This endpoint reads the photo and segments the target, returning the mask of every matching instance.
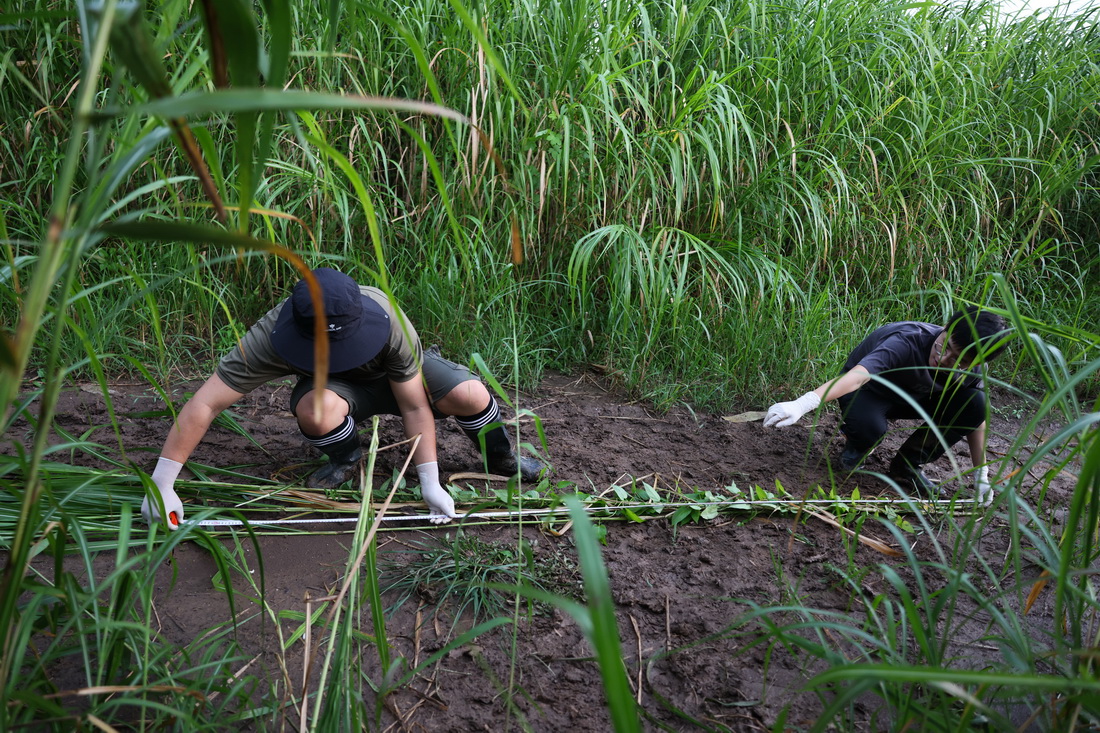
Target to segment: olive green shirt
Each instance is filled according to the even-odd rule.
[[[288,298],[272,309],[250,328],[233,349],[220,360],[216,372],[226,385],[238,392],[247,393],[271,381],[291,375],[308,376],[313,374],[295,368],[278,355],[271,343],[271,334],[282,307],[290,307]],[[423,357],[422,348],[418,334],[399,308],[391,304],[386,295],[377,288],[359,285],[361,293],[374,301],[389,315],[391,327],[388,340],[376,357],[359,367],[338,374],[340,378],[349,381],[369,381],[385,378],[398,382],[406,382],[418,375]]]

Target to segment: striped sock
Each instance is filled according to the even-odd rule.
[[[456,416],[455,420],[465,432],[477,434],[484,426],[498,420],[500,415],[499,408],[495,400],[490,396],[490,401],[487,407],[479,413],[469,416]]]
[[[337,461],[347,457],[359,447],[359,439],[355,422],[351,416],[347,416],[344,422],[333,430],[321,436],[311,436],[303,432],[303,435],[309,443],[317,448],[332,460]]]
[[[477,414],[468,416],[456,416],[455,420],[469,438],[481,450],[483,438],[485,454],[494,455],[511,452],[511,442],[503,426],[499,425],[486,431],[483,436],[479,435],[482,429],[500,420],[500,413],[498,404],[492,396],[487,407]]]

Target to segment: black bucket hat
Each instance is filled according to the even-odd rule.
[[[338,373],[365,364],[375,357],[386,343],[390,333],[390,320],[388,314],[372,299],[362,294],[357,283],[349,276],[330,268],[318,268],[312,271],[320,286],[323,296],[323,316],[326,322],[329,345],[329,373]],[[289,299],[283,305],[271,335],[271,341],[275,351],[293,367],[308,372],[314,371],[314,325],[317,316],[307,283],[304,279],[296,284]]]

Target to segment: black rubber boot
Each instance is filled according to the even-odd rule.
[[[900,486],[908,492],[929,498],[936,498],[939,494],[939,485],[923,473],[922,466],[935,460],[942,456],[945,450],[942,444],[935,438],[935,434],[924,425],[915,431],[902,445],[892,460],[888,470],[888,476],[898,482]]]
[[[353,452],[337,459],[330,457],[329,461],[311,474],[306,481],[306,487],[317,489],[335,489],[343,484],[356,478],[362,454],[361,448],[356,448]]]
[[[496,474],[512,477],[518,473],[524,482],[536,482],[545,467],[539,460],[529,457],[517,456],[516,451],[510,450],[508,452],[495,454],[487,453],[486,458],[489,471]]]
[[[491,397],[488,405],[480,414],[455,418],[467,436],[485,457],[488,470],[493,473],[510,477],[519,475],[524,482],[536,482],[546,466],[536,459],[520,456],[513,447],[509,433],[499,424],[489,427],[499,421],[499,408],[495,400]]]
[[[843,470],[850,472],[859,468],[866,459],[874,452],[874,448],[868,449],[855,448],[849,440],[846,444],[840,456],[840,465]]]
[[[512,477],[518,474],[524,482],[536,482],[545,468],[543,463],[536,459],[522,456],[513,448],[510,436],[502,426],[498,426],[485,432],[483,436],[484,442],[484,452],[488,469],[492,473]],[[480,447],[481,440],[471,435],[475,443]]]
[[[898,483],[900,487],[908,493],[927,498],[938,498],[940,489],[938,483],[934,481],[924,474],[919,465],[912,465],[900,455],[895,457],[890,466],[888,472],[889,477]]]
[[[313,436],[303,433],[307,441],[329,457],[329,461],[309,476],[306,481],[307,488],[334,489],[357,476],[359,463],[362,457],[362,453],[357,430],[354,420],[349,415],[340,426],[322,436]]]

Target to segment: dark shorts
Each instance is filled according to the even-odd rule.
[[[349,406],[349,413],[357,423],[379,414],[400,415],[400,410],[386,377],[365,382],[342,380],[337,377],[328,379],[325,388],[343,397]],[[443,398],[459,385],[467,381],[479,379],[467,368],[444,358],[433,349],[424,351],[422,372],[433,413],[437,420],[448,416],[435,409],[435,402]],[[296,415],[296,406],[304,395],[313,389],[314,382],[312,377],[301,377],[291,392],[289,410]]]

